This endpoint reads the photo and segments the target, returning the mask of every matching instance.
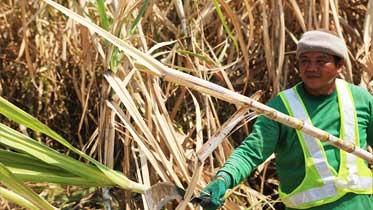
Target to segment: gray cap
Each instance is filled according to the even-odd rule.
[[[315,31],[309,31],[304,33],[298,43],[296,53],[297,59],[302,53],[309,52],[322,52],[340,57],[346,61],[348,57],[348,50],[344,40],[332,34],[326,32],[314,30]]]

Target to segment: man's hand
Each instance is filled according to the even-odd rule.
[[[226,191],[228,188],[227,184],[223,177],[218,176],[204,188],[200,195],[200,197],[202,200],[200,204],[204,209],[205,210],[215,210],[222,206],[224,202],[224,195]]]

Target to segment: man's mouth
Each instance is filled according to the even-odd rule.
[[[319,73],[313,72],[309,72],[304,74],[307,78],[313,79],[311,78],[320,78],[321,76],[321,74]]]

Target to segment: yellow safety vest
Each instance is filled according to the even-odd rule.
[[[328,164],[325,152],[320,141],[313,137],[296,130],[299,141],[303,150],[305,162],[305,176],[300,185],[295,188],[291,193],[282,192],[280,186],[280,197],[287,207],[302,209],[308,208],[330,203],[344,196],[347,192],[351,192],[359,194],[373,194],[373,181],[372,172],[367,166],[364,160],[342,150],[340,150],[340,165],[338,173]],[[347,83],[337,78],[336,85],[339,108],[341,119],[340,138],[347,142],[354,143],[358,148],[360,144],[356,111],[351,91]],[[312,125],[312,123],[304,104],[295,87],[294,88],[286,90],[279,94],[286,107],[290,115]]]

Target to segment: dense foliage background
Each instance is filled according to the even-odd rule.
[[[137,60],[114,47],[106,40],[40,0],[1,0],[0,5],[0,95],[12,103],[34,116],[68,140],[72,145],[137,182],[150,185],[160,181],[170,181],[185,189],[190,184],[198,149],[229,120],[240,107],[174,83],[138,71]],[[137,1],[100,0],[94,1],[71,1],[55,0],[60,4],[87,18],[140,51],[169,67],[209,81],[239,93],[265,102],[280,91],[299,82],[297,65],[294,53],[297,41],[303,32],[310,29],[327,28],[342,36],[349,47],[350,62],[340,77],[373,91],[373,49],[371,45],[373,0],[259,0],[227,1],[223,0],[201,1],[186,0],[160,1],[149,0]],[[80,187],[41,183],[27,182],[29,186],[56,207],[70,209],[103,209],[105,205],[118,209],[144,209],[143,201],[138,194],[116,188]],[[277,181],[272,157],[253,173],[251,177],[232,191],[224,208],[230,209],[234,204],[255,209],[283,209],[282,204],[277,201]],[[246,118],[205,162],[203,172],[196,185],[195,194],[207,183],[235,147],[239,145],[250,131],[253,118]],[[41,134],[0,116],[1,122],[8,125],[62,153],[80,159],[59,143]],[[112,89],[112,83],[102,75],[109,70],[122,80],[122,88],[126,89],[137,112],[132,111],[120,98],[119,93]],[[118,105],[128,119],[128,124],[124,123],[107,103]],[[0,194],[0,209],[16,209],[20,208],[2,199]],[[129,133],[129,125],[137,134]],[[6,146],[0,145],[1,149],[8,150]],[[175,204],[168,208],[173,209]]]

